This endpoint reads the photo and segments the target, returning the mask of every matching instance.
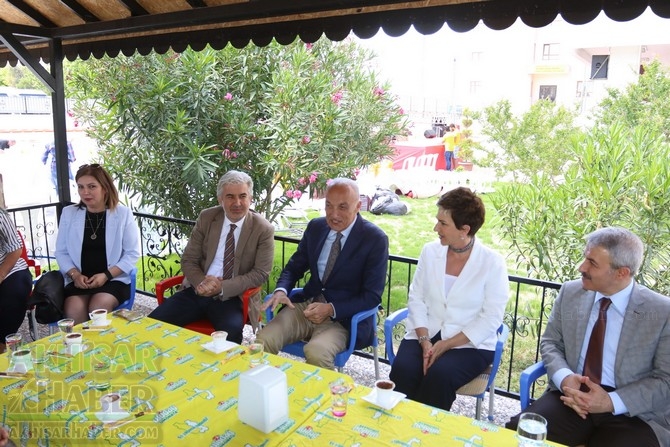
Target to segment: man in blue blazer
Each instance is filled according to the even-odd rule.
[[[578,267],[583,279],[565,283],[558,295],[541,341],[540,349],[550,382],[549,390],[526,410],[544,415],[548,422],[548,440],[568,445],[587,445],[591,447],[624,447],[633,446],[657,447],[670,446],[670,299],[636,283],[634,278],[643,260],[643,244],[637,236],[626,229],[612,227],[601,229],[587,236],[584,262]],[[599,368],[586,367],[586,358],[595,342],[590,339],[600,313],[604,313],[605,327],[601,355],[597,355]],[[509,421],[508,428],[516,427],[518,416]]]
[[[296,251],[283,270],[272,297],[263,305],[263,310],[272,307],[273,311],[281,304],[283,308],[271,322],[259,332],[257,339],[263,343],[267,352],[276,353],[285,345],[301,340],[309,340],[303,350],[308,363],[328,368],[333,368],[335,355],[346,349],[349,337],[350,320],[354,314],[381,304],[381,295],[385,286],[388,257],[388,238],[382,230],[358,215],[361,205],[358,187],[354,180],[339,178],[331,181],[326,191],[326,217],[314,218],[308,225]],[[370,317],[359,324],[356,345],[357,349],[370,344],[375,329]],[[325,271],[332,247],[338,238],[342,248],[329,273]],[[288,299],[290,292],[307,271],[310,276],[302,292]],[[324,281],[324,272],[328,274]]]

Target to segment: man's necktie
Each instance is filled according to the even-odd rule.
[[[230,228],[226,238],[224,250],[223,274],[222,277],[224,280],[231,279],[233,274],[234,261],[235,253],[235,243],[234,232],[236,228],[236,224],[230,224]]]
[[[337,258],[340,253],[341,249],[341,243],[342,233],[338,232],[330,250],[325,269],[323,274],[322,283],[326,282],[333,268]]]
[[[342,233],[338,232],[336,236],[335,240],[332,245],[328,256],[321,283],[324,284],[328,278],[333,268],[337,258],[340,253],[341,249],[341,243]],[[327,302],[323,294],[320,294],[314,298],[313,302]]]
[[[606,297],[600,298],[600,306],[598,318],[592,330],[585,358],[584,365],[583,375],[589,377],[591,381],[597,384],[601,383],[603,356],[603,349],[607,319],[607,310],[611,303],[611,299]]]

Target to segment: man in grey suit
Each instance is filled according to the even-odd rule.
[[[195,321],[208,318],[216,330],[226,330],[231,341],[241,344],[244,326],[242,304],[239,297],[246,289],[259,286],[266,282],[273,264],[274,248],[274,228],[265,218],[250,209],[253,187],[252,179],[245,173],[231,170],[222,176],[217,187],[218,206],[206,209],[200,213],[181,260],[185,279],[180,290],[149,314],[153,318],[173,324],[183,326]],[[250,302],[249,317],[251,321],[257,321],[260,314],[260,301]],[[230,262],[226,264],[226,253],[229,249]]]
[[[636,283],[634,278],[643,260],[643,244],[637,236],[626,229],[610,227],[598,230],[587,236],[585,258],[579,269],[583,279],[565,283],[559,293],[541,341],[540,349],[550,382],[549,389],[526,410],[541,414],[548,420],[548,440],[568,445],[586,444],[590,447],[670,446],[670,299]],[[602,362],[592,362],[595,326],[604,327],[604,340],[600,338],[601,352],[594,356]],[[515,428],[518,420],[516,415],[508,424],[508,428]],[[600,366],[591,370],[594,363]]]

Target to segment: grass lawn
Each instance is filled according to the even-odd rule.
[[[410,212],[404,216],[381,215],[377,216],[369,212],[361,212],[362,216],[376,224],[385,231],[389,238],[390,253],[395,255],[418,258],[422,248],[425,243],[437,240],[437,235],[433,230],[436,221],[437,207],[437,197],[421,199],[412,199],[404,197],[400,199],[407,204]],[[496,217],[494,208],[490,201],[490,195],[480,195],[485,204],[487,214],[486,221],[482,228],[477,232],[477,237],[486,245],[497,250],[502,254],[506,254],[507,245],[494,235],[491,223]]]

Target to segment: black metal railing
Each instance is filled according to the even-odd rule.
[[[539,359],[539,337],[542,332],[560,284],[515,276],[510,276],[510,297],[504,319],[511,330],[496,383],[500,393],[518,397],[518,376],[523,369]],[[171,218],[137,212],[135,215],[140,229],[142,262],[138,269],[137,292],[155,297],[155,282],[181,273],[180,260],[192,229],[194,221]],[[29,256],[41,261],[43,269],[55,268],[55,242],[58,228],[56,215],[59,205],[47,204],[13,209],[9,210],[17,227],[24,236]],[[379,337],[382,362],[388,363],[388,357],[384,351],[383,323],[385,316],[406,305],[409,288],[417,262],[416,258],[390,255],[387,282],[380,311]],[[285,236],[275,235],[275,263],[269,279],[264,288],[266,293],[272,290],[282,269],[297,246],[299,236]],[[404,328],[399,324],[393,334],[394,343],[398,344],[404,335]],[[364,350],[355,354],[371,358],[371,353]]]

